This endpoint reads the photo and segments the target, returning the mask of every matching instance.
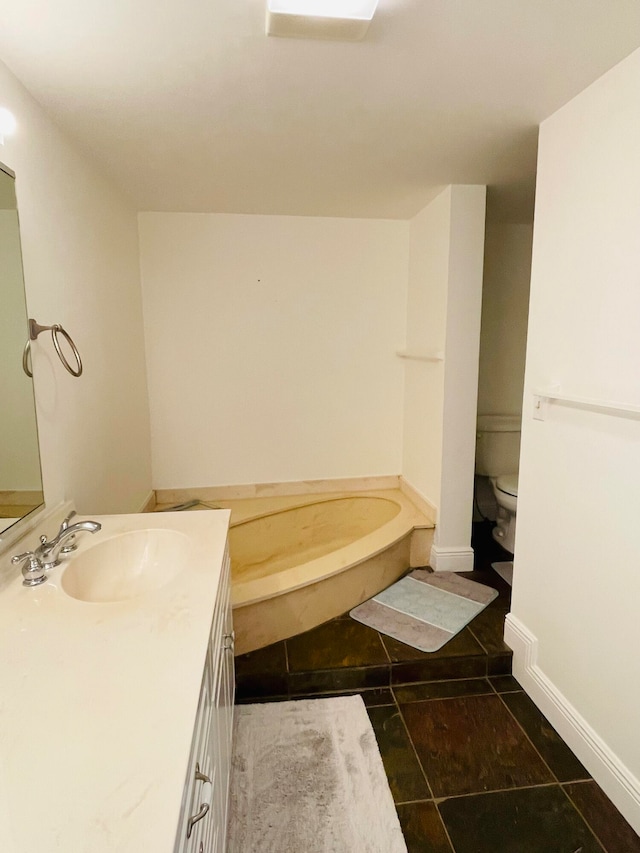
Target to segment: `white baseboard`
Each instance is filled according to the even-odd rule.
[[[609,747],[537,665],[538,640],[519,619],[512,614],[506,616],[504,640],[513,651],[513,674],[542,712],[549,720],[636,832],[640,833],[640,781]]]
[[[464,572],[473,570],[474,560],[474,553],[472,547],[462,547],[458,548],[438,546],[434,544],[431,549],[429,564],[434,571],[445,571]]]

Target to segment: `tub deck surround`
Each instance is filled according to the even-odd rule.
[[[155,493],[158,506],[175,504],[194,499],[205,501],[236,501],[257,498],[273,498],[297,496],[321,495],[370,491],[393,490],[400,488],[400,475],[382,475],[374,476],[294,481],[271,483],[240,484],[203,487],[157,489]]]
[[[433,524],[399,489],[377,491],[281,497],[234,503],[232,511],[230,549],[232,564],[232,596],[237,654],[244,653],[307,630],[366,600],[398,579],[410,567],[412,538],[417,527],[424,538],[422,551],[426,551],[424,536],[432,540]]]
[[[2,672],[0,711],[0,849],[12,853],[67,853],[137,853],[141,850],[173,853],[201,682],[230,513],[223,512],[104,516],[94,517],[103,525],[100,533],[78,537],[78,558],[109,538],[134,530],[167,529],[181,532],[189,541],[185,568],[162,587],[137,598],[106,603],[91,603],[73,599],[62,590],[61,577],[74,556],[49,573],[47,582],[33,589],[22,586],[19,567],[10,565],[10,555],[38,543],[36,533],[53,533],[54,519],[0,556],[0,571],[5,581],[0,592],[0,668]]]
[[[379,554],[409,536],[416,528],[431,531],[435,525],[398,489],[364,492],[348,492],[228,501],[220,503],[232,510],[230,539],[233,581],[232,600],[235,608],[267,599],[318,582]]]
[[[231,509],[230,549],[232,565],[232,597],[237,654],[241,654],[308,630],[366,600],[398,579],[408,568],[426,565],[433,540],[434,522],[397,487],[392,489],[347,492],[305,493],[246,498],[207,500],[207,506],[222,506]],[[182,501],[206,499],[196,489],[172,492],[173,497]]]

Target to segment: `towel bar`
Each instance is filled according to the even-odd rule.
[[[24,372],[31,378],[33,375],[29,365],[29,359],[31,347],[31,341],[36,340],[39,334],[44,331],[51,331],[54,347],[59,358],[63,365],[69,373],[75,377],[79,377],[83,373],[83,368],[81,358],[77,348],[72,338],[62,325],[56,324],[49,326],[43,326],[39,324],[31,318],[29,320],[29,337],[24,347],[22,363]],[[60,346],[59,335],[63,336],[71,348],[76,362],[75,368],[68,362]]]

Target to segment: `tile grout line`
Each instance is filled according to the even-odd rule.
[[[463,793],[450,794],[439,797],[434,797],[434,803],[437,805],[451,799],[475,797],[480,796],[531,790],[556,787],[561,786],[561,783],[554,781],[535,784],[478,791],[474,791]]]
[[[533,742],[528,733],[504,700],[501,694],[496,694],[504,708],[505,708],[518,727],[522,732],[535,753],[540,759],[544,765],[548,770],[557,784],[561,784],[559,779]]]
[[[594,830],[576,805],[571,799],[563,784],[546,761],[529,736],[527,732],[504,700],[501,694],[497,694],[503,705],[519,727],[532,747],[554,778],[572,807],[581,818],[596,841],[602,848],[605,853],[607,853],[606,849]],[[587,779],[583,780],[574,780],[577,781],[590,781]],[[571,782],[567,782],[566,784],[571,784]]]
[[[440,811],[439,804],[434,801],[434,805],[439,819],[443,829],[446,837],[451,847],[452,853],[456,853],[456,851],[448,829],[443,817]]]
[[[514,787],[500,788],[462,793],[450,794],[439,797],[434,797],[433,800],[409,800],[396,803],[396,805],[405,805],[422,802],[433,802],[437,805],[450,799],[465,798],[502,793],[508,793],[518,791],[556,787],[563,787],[561,783],[554,781]]]
[[[431,795],[431,801],[434,805],[443,830],[451,849],[451,853],[456,853],[455,848],[449,834],[448,830],[435,800],[434,793],[429,780],[417,752],[398,702],[392,685],[390,687],[400,719],[405,730],[406,734],[426,783],[428,791]],[[397,813],[397,807],[400,803],[395,803]],[[430,802],[429,801],[415,801],[418,802]]]
[[[407,705],[425,702],[434,702],[478,696],[485,696],[494,695],[493,691],[490,686],[486,691],[462,694],[454,694],[450,696],[437,696],[406,700],[402,701],[402,705]],[[419,682],[414,684],[395,685],[395,687],[417,687],[426,684],[434,684],[443,682]],[[460,680],[480,680],[475,678],[469,679],[459,679]],[[451,681],[457,681],[457,679],[451,679]],[[487,680],[486,677],[481,680]],[[396,696],[396,701],[399,703]]]
[[[608,853],[604,844],[578,806],[574,803],[569,794],[565,789],[564,785],[561,782],[560,786],[571,805],[580,816],[596,840],[597,843],[601,846],[604,853]],[[579,780],[586,782],[595,780]],[[574,783],[568,782],[567,784],[576,784]]]
[[[390,687],[394,699],[394,703],[412,749],[423,776],[429,792],[431,796],[431,800],[435,799],[433,790],[424,768],[423,764],[418,754],[403,715],[399,704],[397,700],[393,686]]]
[[[383,649],[386,656],[389,667],[389,676],[391,679],[391,666],[393,665],[393,661],[384,641],[382,634],[378,630],[377,634]]]

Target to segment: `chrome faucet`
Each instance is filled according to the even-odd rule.
[[[70,552],[76,549],[77,545],[74,540],[77,533],[84,531],[94,533],[100,530],[102,525],[94,521],[83,521],[69,524],[70,520],[77,514],[73,511],[64,519],[56,536],[49,542],[44,534],[40,538],[40,545],[34,550],[12,557],[12,563],[22,562],[23,586],[37,586],[46,580],[45,572],[59,564],[61,554]]]
[[[76,515],[75,510],[64,519],[56,536],[50,542],[44,535],[40,537],[40,545],[36,548],[34,555],[42,564],[44,570],[48,570],[58,565],[60,561],[60,554],[68,553],[76,549],[77,545],[74,540],[77,533],[84,531],[94,533],[101,529],[101,524],[94,521],[83,521],[69,524],[70,520]]]
[[[19,562],[23,562],[22,568],[23,580],[23,585],[28,586],[35,586],[44,582],[46,577],[43,565],[39,558],[32,552],[26,552],[19,555],[13,556],[11,562],[15,564]]]

